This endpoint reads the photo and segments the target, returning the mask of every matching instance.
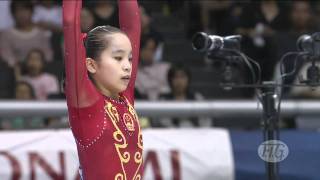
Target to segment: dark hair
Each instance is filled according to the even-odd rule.
[[[125,35],[126,35],[123,31],[118,28],[111,26],[108,25],[104,26],[98,26],[88,32],[84,44],[86,51],[86,56],[95,60],[98,60],[103,50],[107,48],[109,44],[108,40],[106,37],[106,35],[110,35],[116,33],[121,33]]]
[[[153,41],[154,41],[155,45],[156,48],[159,44],[160,43],[154,36],[150,35],[145,35],[147,36],[142,36],[141,41],[141,49],[145,48],[149,40],[150,42],[150,40]]]
[[[34,6],[32,2],[28,1],[22,1],[16,0],[12,0],[11,4],[10,5],[10,10],[12,15],[14,15],[16,13],[17,7],[21,7],[31,10],[33,13]]]
[[[181,71],[185,73],[188,79],[188,83],[190,83],[191,79],[191,73],[189,69],[185,66],[181,64],[175,64],[177,65],[172,65],[168,71],[167,78],[170,88],[172,88],[173,80],[174,77],[178,71]]]
[[[19,85],[26,85],[30,90],[31,96],[33,100],[35,97],[35,92],[33,87],[32,86],[32,85],[25,81],[18,81],[17,83],[16,81],[15,88],[15,92],[16,94],[16,90]],[[16,96],[16,95],[17,94],[13,95]]]
[[[28,53],[23,64],[22,65],[22,74],[26,74],[27,72],[27,64],[32,53],[39,53],[41,57],[41,63],[43,64],[42,71],[44,70],[46,66],[46,62],[44,52],[42,50],[38,49],[31,49]]]
[[[45,64],[46,60],[46,58],[44,53],[41,49],[33,48],[35,49],[31,49],[28,53],[26,57],[26,61],[29,59],[32,53],[39,53],[40,54],[42,63]]]

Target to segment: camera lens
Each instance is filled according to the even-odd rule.
[[[195,50],[197,50],[201,51],[206,50],[208,43],[207,35],[205,33],[201,32],[200,32],[198,33],[197,33],[193,36],[192,41],[192,45]]]

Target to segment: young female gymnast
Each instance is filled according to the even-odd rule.
[[[99,26],[89,31],[87,35],[81,33],[80,26],[80,13],[82,6],[82,2],[77,0],[65,0],[63,3],[63,20],[65,43],[65,62],[66,74],[65,89],[67,100],[71,130],[76,140],[81,169],[82,178],[86,180],[108,180],[112,179],[119,180],[137,180],[142,179],[142,152],[143,148],[142,141],[142,136],[137,115],[133,107],[134,103],[134,86],[137,68],[140,38],[140,20],[137,0],[118,0],[120,29],[110,26]]]

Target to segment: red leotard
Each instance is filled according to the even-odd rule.
[[[70,126],[77,143],[78,154],[84,180],[104,180],[117,179],[122,180],[141,179],[142,171],[143,167],[142,162],[142,136],[137,116],[133,107],[134,99],[134,86],[137,69],[140,38],[140,21],[138,5],[136,0],[118,0],[119,10],[120,27],[128,36],[132,44],[133,52],[132,72],[130,82],[127,89],[120,94],[120,101],[113,100],[101,94],[89,79],[85,63],[86,54],[80,29],[80,13],[82,6],[82,2],[77,0],[65,0],[63,3],[63,20],[65,43],[66,92],[69,115]]]

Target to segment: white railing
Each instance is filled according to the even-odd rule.
[[[255,101],[250,101],[220,100],[218,101],[205,101],[201,102],[197,101],[184,102],[160,101],[155,102],[145,101],[137,101],[135,106],[140,116],[146,116],[161,117],[165,116],[169,117],[174,116],[184,117],[191,116],[232,117],[232,116],[255,117],[261,116],[262,106]],[[28,102],[24,101],[0,101],[0,117],[15,116],[62,116],[67,115],[67,106],[65,101],[45,101],[41,102],[37,101],[32,101]],[[320,115],[320,101],[282,101],[281,114],[284,117],[288,117],[300,115]]]

